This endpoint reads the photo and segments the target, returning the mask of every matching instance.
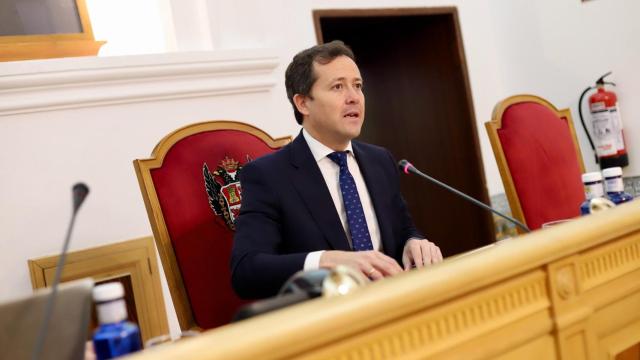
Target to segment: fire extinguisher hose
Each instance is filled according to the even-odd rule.
[[[578,106],[578,111],[581,123],[584,129],[586,135],[590,144],[591,148],[594,151],[595,161],[597,165],[599,162],[599,158],[598,158],[594,143],[591,137],[584,120],[582,112],[582,104],[584,96],[591,90],[596,88],[594,87],[587,87],[582,93],[579,99]]]

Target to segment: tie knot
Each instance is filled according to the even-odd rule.
[[[347,152],[349,151],[336,151],[338,152],[334,152],[327,155],[330,159],[341,167],[343,167],[347,165]]]

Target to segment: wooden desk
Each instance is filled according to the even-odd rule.
[[[505,243],[419,271],[414,271],[375,283],[346,297],[314,300],[276,312],[210,331],[198,337],[137,355],[134,359],[277,359],[286,358],[321,359],[444,358],[467,359],[609,359],[640,342],[640,202],[632,202],[617,208],[558,226],[534,232]]]

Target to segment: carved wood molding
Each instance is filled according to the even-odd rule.
[[[599,248],[584,254],[580,263],[580,280],[583,285],[584,290],[591,289],[629,272],[640,269],[640,236]]]
[[[337,346],[328,346],[323,350],[314,353],[308,358],[321,359],[339,359],[346,358],[356,360],[360,359],[393,358],[406,356],[420,358],[434,355],[449,347],[454,347],[484,333],[490,332],[507,324],[511,324],[545,311],[550,307],[546,286],[546,275],[541,271],[511,280],[500,287],[489,290],[478,297],[463,299],[441,306],[435,311],[425,309],[424,314],[416,313],[404,321],[398,322],[391,327],[386,327]]]

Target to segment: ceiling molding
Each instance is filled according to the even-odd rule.
[[[236,51],[162,54],[120,57],[96,57],[16,62],[2,64],[0,78],[0,116],[93,106],[188,98],[269,91],[276,83],[273,73],[279,64],[279,58],[267,50]]]

